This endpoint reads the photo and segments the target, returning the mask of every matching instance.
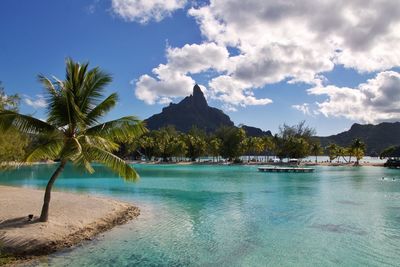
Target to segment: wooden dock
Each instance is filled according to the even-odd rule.
[[[312,168],[293,167],[278,167],[273,166],[269,167],[259,167],[258,170],[262,172],[266,172],[289,173],[309,173],[314,171],[316,169]]]

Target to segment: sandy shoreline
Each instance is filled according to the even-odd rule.
[[[40,214],[44,191],[42,190],[4,186],[0,186],[0,255],[4,253],[15,255],[19,257],[26,257],[44,255],[51,253],[63,248],[72,246],[84,240],[90,239],[96,235],[113,227],[124,223],[138,216],[140,213],[139,209],[131,204],[104,198],[78,194],[59,192],[53,192],[50,205],[49,222],[45,223],[38,222],[37,219]],[[32,222],[28,221],[28,214],[33,214],[34,218]]]

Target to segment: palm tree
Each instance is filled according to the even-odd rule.
[[[254,145],[254,151],[256,154],[256,160],[258,163],[258,158],[259,154],[261,154],[264,150],[264,140],[260,137],[254,137],[254,141],[253,139]]]
[[[338,164],[340,161],[340,157],[342,157],[346,163],[347,161],[345,157],[345,156],[347,153],[347,149],[345,147],[337,146],[336,151],[337,156],[337,160]]]
[[[273,137],[269,136],[265,136],[263,137],[264,147],[264,151],[266,154],[266,161],[268,161],[270,153],[274,151],[275,151],[276,145],[274,142]]]
[[[221,141],[220,154],[224,159],[228,159],[228,161],[239,160],[239,158],[245,150],[244,143],[245,138],[246,140],[246,135],[245,131],[241,128],[222,126],[216,131],[216,137],[220,139]]]
[[[243,152],[247,154],[247,162],[250,162],[250,157],[253,156],[254,156],[255,146],[254,137],[248,137],[244,139],[243,142],[244,151]]]
[[[198,158],[203,155],[206,151],[207,145],[205,141],[202,137],[198,135],[194,135],[189,133],[189,134],[184,135],[183,141],[184,139],[187,148],[186,155],[190,160],[194,162]]]
[[[213,158],[213,162],[215,162],[215,156],[217,159],[217,163],[219,160],[220,151],[221,145],[221,141],[220,139],[215,137],[216,138],[212,138],[208,143],[208,148],[209,152],[212,156]]]
[[[176,162],[181,161],[182,161],[183,157],[187,154],[187,146],[185,142],[184,135],[183,136],[182,134],[177,137],[174,137],[172,142],[173,144],[172,154],[175,156]]]
[[[338,157],[338,146],[336,144],[332,143],[330,144],[326,147],[326,148],[328,152],[330,162],[331,162],[336,158]]]
[[[146,160],[151,161],[153,156],[154,156],[156,148],[155,138],[153,136],[149,135],[145,135],[136,141],[139,148],[143,154],[145,156]]]
[[[357,139],[354,139],[351,145],[351,149],[353,153],[356,158],[356,161],[354,165],[357,166],[359,165],[359,161],[362,157],[363,158],[365,151],[365,143],[360,140],[361,139],[355,138]]]
[[[311,148],[310,151],[315,157],[315,163],[319,162],[318,161],[317,157],[322,153],[322,148],[319,142],[315,142],[311,144]]]
[[[118,98],[116,92],[103,99],[104,88],[112,81],[111,76],[102,71],[98,67],[88,70],[88,63],[82,64],[75,62],[71,59],[66,59],[66,77],[63,81],[56,78],[52,80],[42,75],[37,76],[46,90],[48,106],[47,105],[48,118],[46,122],[35,118],[12,111],[0,111],[0,128],[5,129],[12,127],[32,136],[43,136],[46,141],[32,150],[25,159],[26,162],[35,162],[46,158],[59,160],[58,166],[48,182],[45,190],[44,201],[40,217],[41,222],[47,222],[52,186],[68,162],[72,163],[83,168],[90,173],[95,172],[90,163],[94,161],[103,164],[124,178],[133,181],[139,177],[134,169],[123,160],[112,153],[119,148],[118,143],[138,136],[146,131],[142,123],[134,116],[129,116],[106,122],[100,122],[103,116],[115,106]]]
[[[156,145],[156,156],[161,157],[163,162],[168,162],[171,158],[173,156],[174,148],[174,140],[178,137],[178,133],[174,127],[172,126],[165,126],[167,127],[163,127],[158,130],[151,132],[154,136]]]

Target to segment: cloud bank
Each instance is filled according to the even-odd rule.
[[[266,105],[272,103],[272,99],[255,97],[257,90],[279,82],[309,84],[311,88],[308,92],[313,95],[326,95],[328,100],[318,105],[319,111],[328,117],[343,112],[348,119],[372,121],[400,118],[393,105],[386,109],[377,106],[382,97],[396,89],[382,82],[395,79],[395,73],[388,70],[400,65],[400,6],[397,0],[326,0],[322,1],[304,0],[271,1],[255,0],[244,1],[238,0],[212,0],[206,4],[190,7],[187,12],[197,23],[203,36],[203,44],[187,44],[182,47],[167,47],[166,52],[167,62],[154,68],[151,74],[143,74],[135,83],[135,92],[137,97],[149,104],[159,103],[189,94],[194,82],[192,75],[206,72],[209,78],[206,86],[210,97],[222,101],[224,106],[233,111],[237,106],[257,105]],[[174,11],[185,6],[186,1],[171,0],[167,1],[141,1],[113,0],[114,11],[125,19],[145,23],[151,20],[160,20]],[[376,79],[371,80],[357,88],[339,88],[332,85],[324,87],[325,79],[322,74],[332,71],[337,64],[355,70],[360,73],[377,73]],[[293,107],[305,113],[311,113],[308,106],[303,104]],[[357,114],[366,109],[361,106],[366,104],[369,115]],[[354,100],[358,105],[356,109],[353,104]],[[341,108],[333,108],[339,103]],[[372,99],[369,94],[375,94]]]
[[[380,72],[375,78],[369,80],[365,83],[360,84],[357,88],[339,87],[332,85],[320,87],[315,87],[308,90],[311,95],[325,95],[329,98],[321,103],[317,103],[318,109],[322,114],[328,117],[344,117],[353,120],[369,123],[377,123],[385,121],[397,121],[400,117],[400,73],[393,71]]]

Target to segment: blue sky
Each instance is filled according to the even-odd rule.
[[[305,119],[321,135],[335,134],[349,128],[354,122],[371,123],[400,120],[399,94],[400,76],[398,72],[400,64],[399,44],[400,34],[394,30],[399,23],[400,13],[386,11],[397,1],[373,1],[369,4],[358,6],[357,1],[342,8],[335,6],[329,16],[314,16],[328,7],[321,4],[305,10],[314,2],[306,0],[301,5],[275,6],[274,1],[237,1],[133,0],[105,0],[43,1],[1,0],[0,5],[0,80],[8,93],[19,93],[23,98],[21,112],[45,118],[45,104],[40,95],[44,93],[36,78],[39,73],[64,78],[64,61],[67,56],[79,61],[89,61],[92,66],[99,66],[113,75],[114,81],[107,91],[119,93],[121,101],[108,118],[134,114],[144,119],[159,111],[170,101],[177,102],[190,92],[193,82],[201,84],[211,105],[223,109],[236,124],[245,124],[276,132],[282,123],[293,124]]]

